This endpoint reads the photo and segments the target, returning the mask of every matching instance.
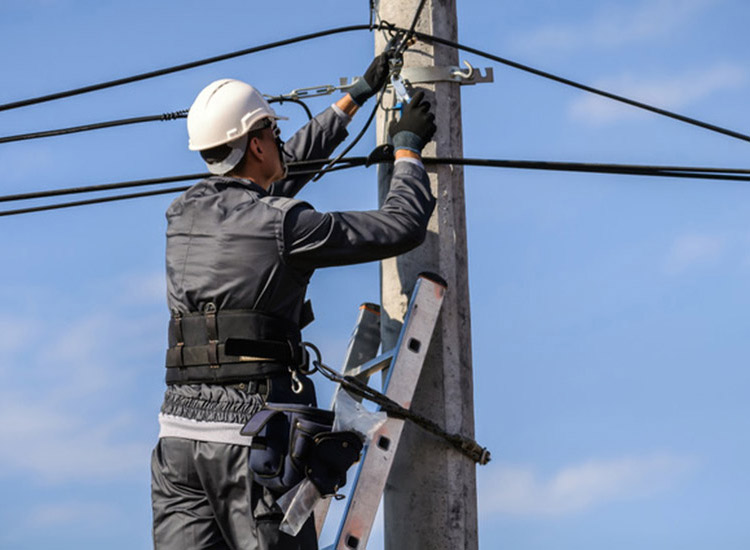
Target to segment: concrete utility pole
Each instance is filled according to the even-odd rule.
[[[451,432],[474,436],[473,387],[463,172],[461,166],[428,167],[433,192],[439,201],[429,225],[426,242],[411,253],[381,262],[382,335],[383,350],[393,347],[408,304],[408,296],[420,272],[431,271],[440,275],[449,283],[441,314],[412,405],[413,410],[430,418]],[[385,546],[387,550],[476,550],[478,546],[475,463],[443,442],[407,422],[384,495],[385,525]],[[462,135],[459,84],[452,81],[417,85],[426,89],[436,117],[437,133],[424,152],[425,156],[462,157]],[[456,0],[427,0],[415,30],[457,41]],[[454,49],[419,42],[404,55],[404,67],[458,65],[458,54]],[[408,29],[421,0],[381,0],[377,7],[381,19]],[[393,115],[381,111],[378,115],[378,143],[386,143],[388,125]],[[388,187],[390,167],[379,165],[379,191],[382,202]],[[377,33],[375,46],[376,54],[384,50],[387,40],[382,33]],[[384,106],[394,105],[391,93],[384,98]]]

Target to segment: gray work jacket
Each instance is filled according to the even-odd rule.
[[[294,323],[298,323],[309,280],[316,268],[366,262],[393,256],[414,248],[424,240],[427,223],[435,205],[424,167],[412,162],[397,162],[394,167],[390,190],[379,210],[320,213],[307,203],[292,198],[310,179],[310,175],[291,177],[273,184],[268,192],[249,180],[217,176],[199,182],[174,201],[167,211],[168,220],[166,258],[169,308],[172,312],[186,313],[202,311],[210,301],[219,311],[245,309],[261,311]],[[286,144],[284,150],[287,161],[327,158],[347,134],[343,119],[329,108],[300,129]]]

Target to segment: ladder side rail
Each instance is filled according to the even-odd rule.
[[[349,374],[363,364],[367,364],[376,356],[381,343],[380,334],[380,308],[377,304],[365,303],[360,306],[358,316],[348,344],[342,370],[345,374]],[[320,501],[314,509],[314,513],[317,536],[320,537],[331,503],[332,498],[327,498]],[[334,393],[331,405],[331,410],[335,409],[335,403],[341,389],[337,387]]]
[[[363,550],[366,546],[397,448],[404,423],[403,419],[389,418],[376,433],[364,452],[334,546],[338,550]],[[417,385],[434,329],[436,325],[445,291],[445,284],[421,275],[416,283],[386,380],[385,394],[400,405],[409,409]]]

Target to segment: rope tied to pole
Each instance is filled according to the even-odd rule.
[[[346,391],[376,404],[390,417],[410,421],[426,431],[442,439],[455,449],[480,465],[486,465],[491,459],[490,451],[471,438],[460,434],[450,433],[428,418],[403,407],[382,393],[372,388],[363,382],[351,376],[343,375],[323,363],[321,354],[318,348],[309,342],[304,345],[311,347],[316,356],[312,363],[317,370],[326,378],[341,385]]]

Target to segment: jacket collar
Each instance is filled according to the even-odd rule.
[[[259,194],[259,195],[264,197],[269,195],[268,191],[263,188],[251,180],[242,178],[226,176],[212,176],[207,179],[214,184],[221,184],[219,183],[228,184],[239,185]]]

